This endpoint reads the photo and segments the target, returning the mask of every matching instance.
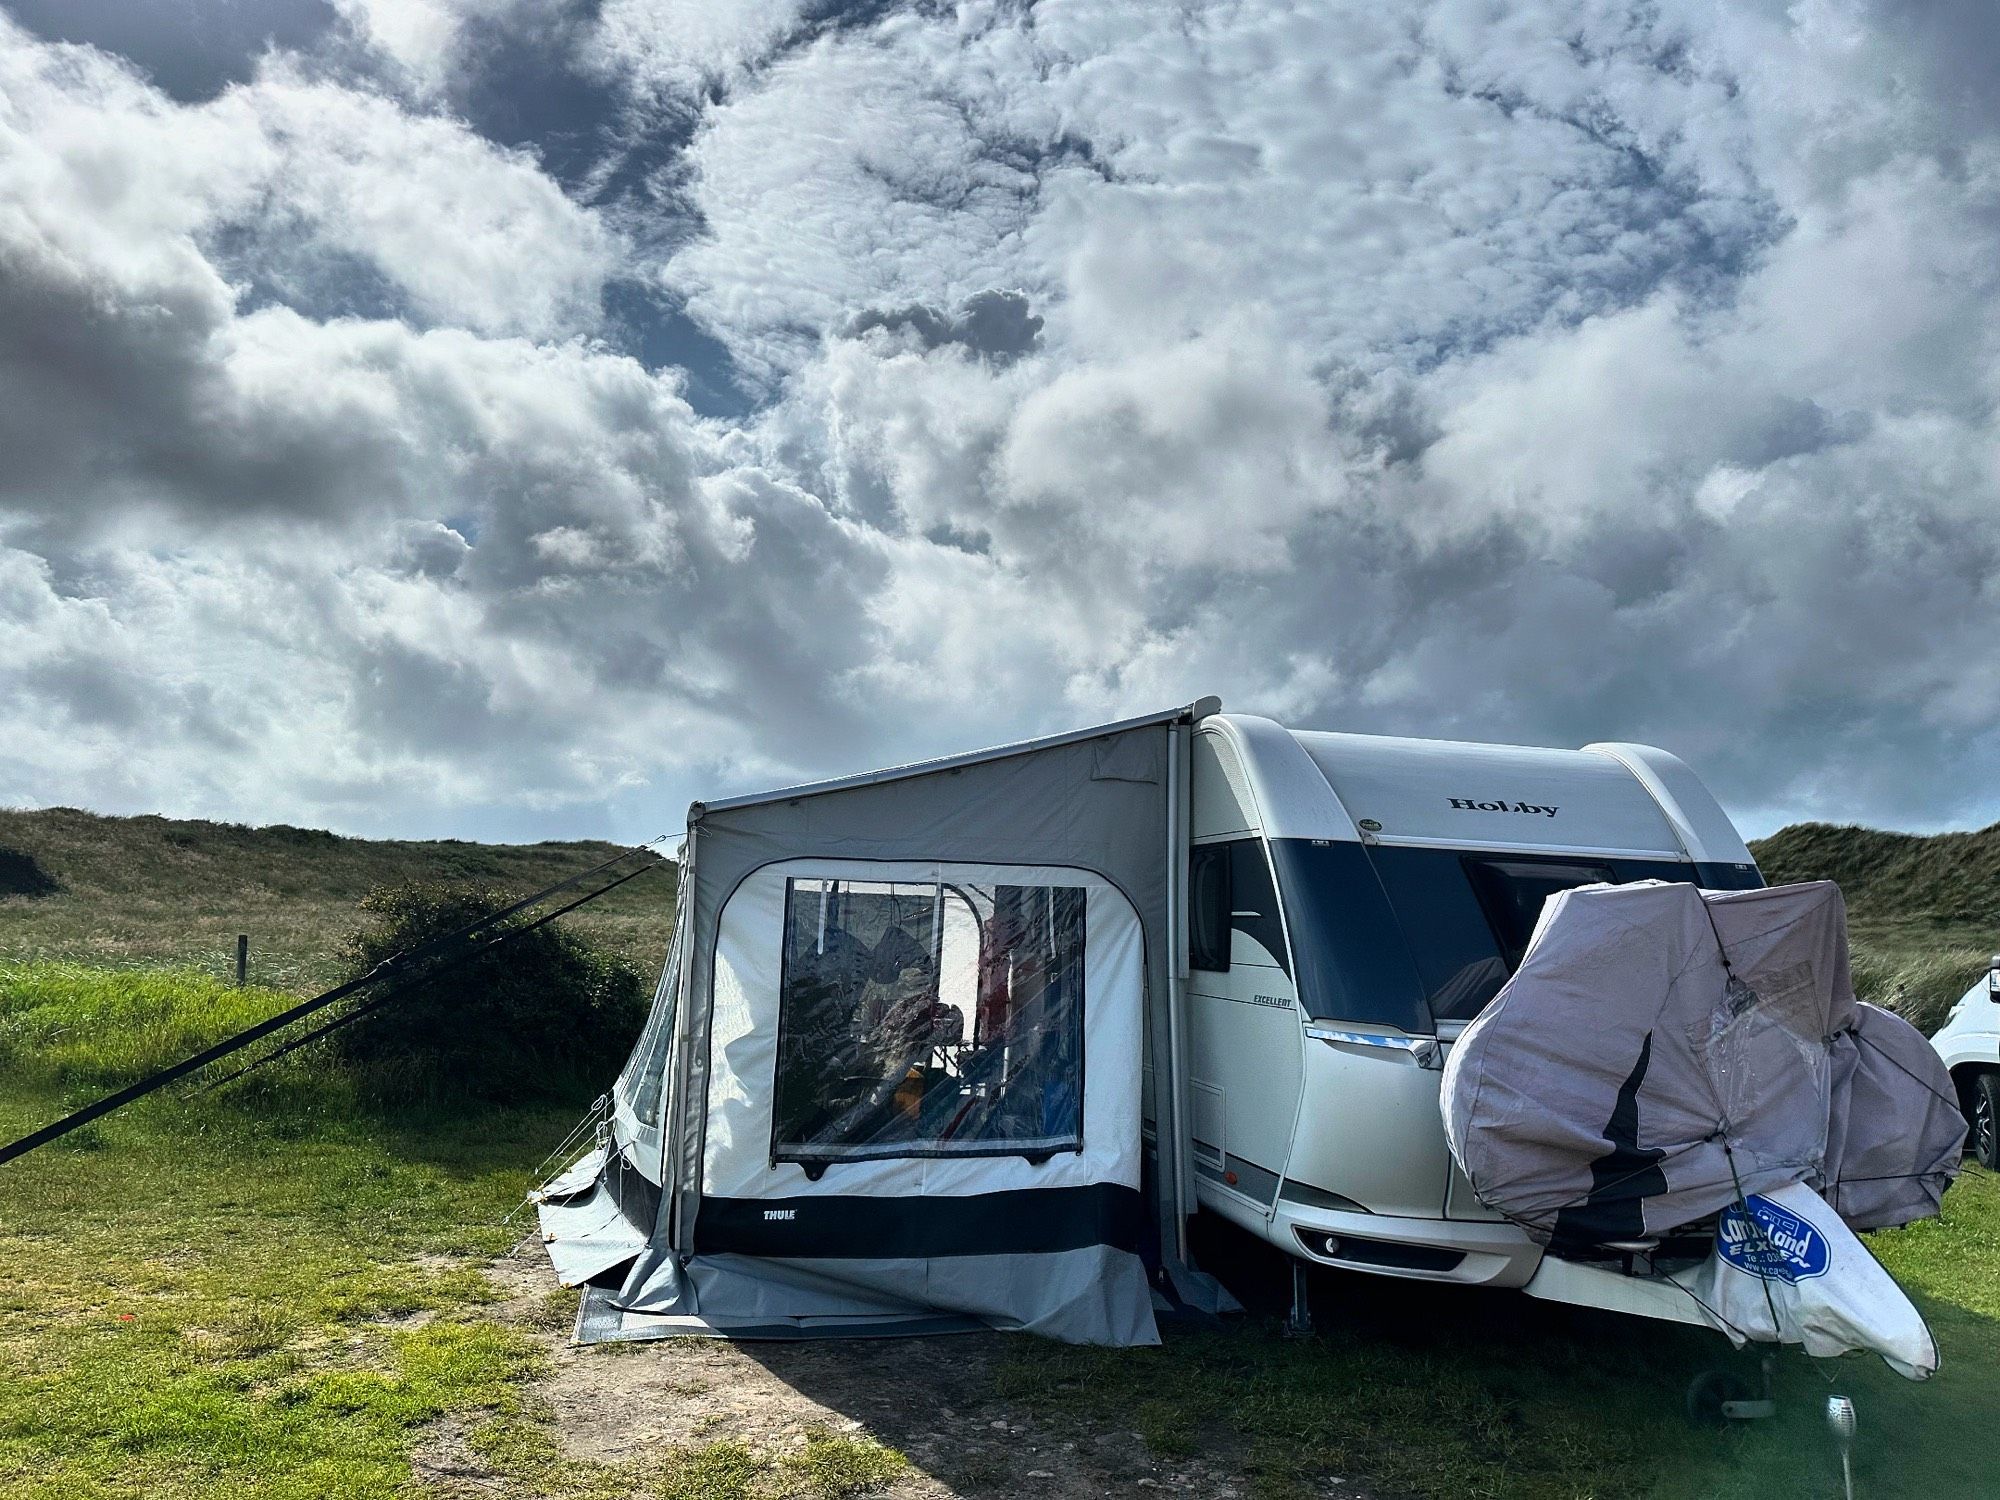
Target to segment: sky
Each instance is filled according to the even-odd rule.
[[[1329,0],[1325,3],[713,0],[0,0],[0,806],[70,805],[402,836],[647,838],[679,828],[688,802],[966,749],[1217,696],[1298,727],[1557,745],[1637,739],[1688,759],[1752,836],[1806,817],[1925,830],[2000,820],[2000,9],[1987,0]]]

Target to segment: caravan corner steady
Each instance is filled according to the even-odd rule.
[[[691,808],[672,949],[646,1029],[613,1092],[593,1151],[537,1194],[548,1250],[567,1284],[587,1284],[577,1331],[584,1342],[704,1333],[753,1338],[878,1334],[985,1325],[1109,1345],[1154,1342],[1154,1294],[1214,1308],[1230,1301],[1186,1260],[1186,1223],[1198,1204],[1307,1262],[1413,1278],[1525,1288],[1535,1295],[1692,1322],[1670,1288],[1596,1264],[1560,1260],[1477,1201],[1448,1151],[1439,1104],[1444,1055],[1519,963],[1547,895],[1581,885],[1659,879],[1727,889],[1762,885],[1744,842],[1690,771],[1665,752],[1619,744],[1560,751],[1292,731],[1204,700],[1163,713],[963,756]]]

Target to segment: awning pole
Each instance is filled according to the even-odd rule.
[[[694,1015],[694,974],[698,964],[697,858],[699,814],[691,807],[682,856],[680,898],[685,905],[677,909],[676,920],[686,922],[667,1084],[662,1097],[661,1150],[661,1223],[670,1249],[684,1253],[692,1251],[693,1214],[699,1194],[699,1181],[688,1181],[688,1136],[701,1128],[689,1115],[694,1046],[704,1035]],[[707,975],[712,986],[712,966]]]
[[[1169,931],[1168,1035],[1171,1150],[1159,1152],[1163,1178],[1171,1167],[1175,1255],[1182,1265],[1189,1263],[1188,1221],[1194,1190],[1188,1125],[1185,1020],[1189,966],[1186,875],[1189,861],[1190,743],[1192,728],[1186,721],[1171,726],[1168,743],[1168,784],[1167,851]]]

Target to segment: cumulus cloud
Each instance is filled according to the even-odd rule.
[[[878,329],[894,338],[907,337],[926,350],[953,343],[993,360],[1007,361],[1031,352],[1037,347],[1043,319],[1032,311],[1031,299],[1023,292],[993,289],[969,297],[954,312],[918,303],[904,308],[863,311],[850,321],[845,332],[851,337],[860,337]]]
[[[389,61],[398,79],[422,94],[440,94],[455,75],[467,49],[477,45],[481,32],[538,5],[542,0],[332,0],[351,32]]]
[[[799,327],[827,327],[839,306],[952,300],[972,275],[988,284],[1063,291],[1055,323],[1078,349],[1119,351],[1201,331],[1224,308],[1271,307],[1324,359],[1420,361],[1537,325],[1617,306],[1669,279],[1706,279],[1753,249],[1774,222],[1768,192],[1747,172],[1745,131],[1714,115],[1735,83],[1721,68],[1659,58],[1689,44],[1685,26],[1592,9],[1556,22],[1550,7],[1496,20],[1486,7],[1344,8],[1309,15],[1265,4],[1176,9],[1080,1],[1035,7],[1031,25],[1007,9],[968,7],[936,21],[900,16],[864,37],[836,36],[789,54],[710,113],[688,158],[708,235],[674,261],[698,308],[752,359],[781,362]]]
[[[746,0],[723,6],[701,0],[608,0],[599,11],[587,53],[601,71],[645,92],[670,96],[693,94],[727,79],[768,55],[775,45],[799,28],[810,0]]]
[[[281,61],[206,104],[186,107],[167,100],[126,66],[90,49],[34,46],[0,17],[0,194],[10,206],[10,248],[40,263],[40,274],[109,281],[123,295],[190,288],[220,307],[240,288],[321,312],[388,311],[417,321],[541,337],[589,327],[614,256],[614,239],[593,214],[575,205],[523,154],[496,147],[449,118],[408,112],[380,94],[312,80]]]
[[[904,8],[440,0],[403,8],[346,0],[344,41],[266,56],[239,85],[181,103],[114,56],[0,26],[0,580],[1,797],[480,834],[661,831],[688,797],[893,761],[1218,692],[1231,706],[1329,727],[1554,743],[1646,738],[1688,754],[1755,830],[1801,814],[1928,825],[2000,816],[2000,659],[1987,642],[2000,580],[1999,118],[1974,73],[1991,25],[1980,6],[1595,4],[1169,8],[1110,0]],[[561,24],[567,60],[604,90],[603,161],[549,165],[582,137],[495,144],[459,107],[501,38]],[[726,355],[756,408],[733,424],[698,416],[679,373],[606,294],[638,286]]]
[[[7,34],[7,176],[0,190],[0,445],[15,457],[0,480],[6,626],[18,639],[0,671],[16,721],[0,761],[0,794],[395,826],[410,817],[447,829],[468,808],[597,804],[669,766],[727,754],[750,766],[796,763],[805,741],[840,744],[840,678],[867,659],[867,642],[811,618],[842,619],[881,568],[880,548],[807,494],[733,460],[682,400],[678,379],[580,337],[538,341],[419,317],[314,317],[227,275],[231,214],[314,224],[323,164],[358,111],[375,135],[347,161],[393,203],[420,204],[441,130],[464,169],[545,179],[438,120],[281,73],[201,107],[176,106],[100,54],[41,47]],[[401,235],[449,236],[455,224],[417,216],[383,237],[343,211],[337,229],[392,277]],[[334,131],[302,144],[264,126],[319,91],[335,97],[307,103]],[[226,149],[263,166],[261,184],[204,193],[207,171]],[[742,736],[731,725],[829,708],[767,738]],[[546,246],[517,246],[525,272]]]

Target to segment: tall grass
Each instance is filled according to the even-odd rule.
[[[179,1061],[296,1003],[296,995],[259,987],[236,988],[209,975],[183,970],[100,970],[82,963],[0,963],[0,1086],[7,1094],[0,1113],[15,1130],[0,1130],[0,1139],[43,1123]],[[289,1142],[360,1117],[369,1094],[354,1072],[330,1065],[322,1047],[307,1047],[216,1091],[209,1086],[285,1038],[283,1033],[62,1138],[65,1149],[91,1149],[110,1139],[130,1140],[165,1127],[183,1130],[187,1139],[215,1134]],[[404,1110],[413,1128],[425,1109]]]
[[[1925,948],[1878,944],[1860,936],[1851,947],[1853,981],[1859,998],[1895,1011],[1927,1036],[1942,1026],[1953,1004],[1986,970],[1991,957],[1988,950],[1961,943]]]
[[[1750,846],[1767,880],[1774,884],[1823,878],[1840,883],[1852,913],[1874,920],[1903,918],[1936,924],[1969,923],[2000,927],[2000,824],[1976,831],[1918,835],[1820,823],[1792,825]]]
[[[106,971],[78,963],[0,963],[0,1068],[17,1084],[116,1088],[178,1061],[226,1035],[249,1026],[294,1002],[290,994],[254,987],[237,988],[201,973],[167,970]]]
[[[456,841],[363,840],[280,826],[264,828],[150,817],[114,818],[59,808],[36,811],[0,811],[0,960],[81,961],[102,967],[173,967],[225,978],[233,975],[236,934],[249,935],[251,980],[296,993],[311,993],[336,981],[342,943],[369,919],[357,905],[372,888],[409,881],[448,881],[500,888],[522,896],[618,854],[616,845],[592,841],[487,846]],[[670,869],[630,883],[564,919],[564,925],[649,972],[659,969],[670,928],[673,892]]]

